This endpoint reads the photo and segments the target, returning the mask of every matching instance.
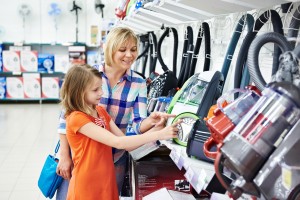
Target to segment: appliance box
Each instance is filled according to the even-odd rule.
[[[7,77],[6,79],[7,85],[6,98],[13,98],[24,99],[23,79],[22,77]]]
[[[21,51],[20,55],[21,63],[21,71],[24,72],[37,72],[38,70],[38,52],[36,51]]]
[[[38,54],[38,70],[39,72],[52,73],[54,72],[54,55],[52,54]]]
[[[57,77],[42,77],[42,98],[50,98],[59,99],[59,78]]]
[[[5,50],[2,52],[3,66],[3,71],[6,72],[19,72],[21,71],[20,62],[20,53],[19,51],[15,51]]]
[[[173,190],[187,193],[191,193],[190,189],[190,185],[184,176],[185,170],[179,170],[169,156],[169,153],[160,155],[157,155],[157,151],[160,154],[161,148],[155,151],[137,161],[131,161],[131,175],[132,189],[133,189],[132,193],[135,200],[142,200],[143,197],[161,188],[165,188],[169,190]]]
[[[38,73],[23,73],[23,79],[24,93],[24,97],[26,98],[34,98],[32,99],[39,98],[37,99],[41,98],[41,91],[40,74]]]
[[[0,99],[5,99],[6,95],[6,77],[0,77]]]

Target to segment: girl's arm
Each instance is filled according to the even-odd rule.
[[[78,131],[81,133],[94,140],[115,148],[120,149],[131,150],[137,147],[152,141],[161,140],[165,140],[177,137],[178,127],[177,129],[177,124],[181,123],[181,121],[178,121],[178,122],[171,125],[161,130],[152,132],[151,134],[147,134],[131,136],[117,136],[105,129],[90,122],[82,126]],[[115,127],[112,127],[113,131],[115,130]]]

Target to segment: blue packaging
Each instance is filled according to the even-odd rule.
[[[54,71],[54,55],[52,54],[38,54],[38,72],[40,72],[53,73]]]
[[[5,99],[6,97],[6,77],[0,77],[0,99]]]

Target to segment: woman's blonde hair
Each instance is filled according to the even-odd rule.
[[[124,44],[130,40],[132,40],[136,43],[137,49],[138,47],[138,43],[139,41],[137,36],[130,28],[124,27],[115,27],[107,34],[104,50],[104,60],[106,65],[111,66],[113,65],[113,56],[115,53],[120,47],[120,46]]]
[[[101,73],[96,69],[86,64],[74,64],[68,71],[65,77],[61,90],[61,104],[63,105],[65,112],[65,116],[68,116],[71,112],[76,111],[80,111],[89,114],[91,114],[91,108],[85,104],[85,94],[86,90],[92,83],[94,77],[97,77],[102,78]]]

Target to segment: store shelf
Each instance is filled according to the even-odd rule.
[[[209,183],[212,179],[215,173],[214,172],[214,168],[213,164],[206,162],[193,158],[188,157],[186,153],[186,147],[181,146],[176,144],[171,141],[161,141],[161,143],[168,147],[171,151],[170,156],[171,158],[177,166],[179,170],[185,169],[186,171],[185,176],[190,183],[192,185],[196,192],[200,193],[203,190],[205,190]]]
[[[64,77],[65,74],[62,72],[37,72],[39,71],[35,72],[21,72],[17,71],[19,72],[0,72],[0,77],[7,77],[20,76],[25,73],[39,73],[41,76],[50,77],[54,76],[59,77]]]
[[[154,31],[159,30],[162,25],[167,26],[174,26],[193,22],[197,22],[210,19],[214,17],[220,16],[224,16],[232,13],[245,12],[257,9],[266,9],[282,4],[290,2],[286,0],[267,0],[263,1],[259,0],[210,0],[211,1],[203,0],[162,0],[160,1],[155,1],[147,3],[143,8],[140,8],[135,11],[131,13],[122,20],[119,21],[120,24],[127,26],[133,29],[138,33],[144,33],[148,31]],[[146,27],[148,23],[155,24],[157,27],[150,29]],[[134,23],[137,20],[143,20],[144,26]]]
[[[29,99],[21,98],[3,98],[5,99],[0,99],[0,104],[3,103],[7,104],[8,103],[59,103],[60,101],[60,99],[50,98],[27,98]]]

